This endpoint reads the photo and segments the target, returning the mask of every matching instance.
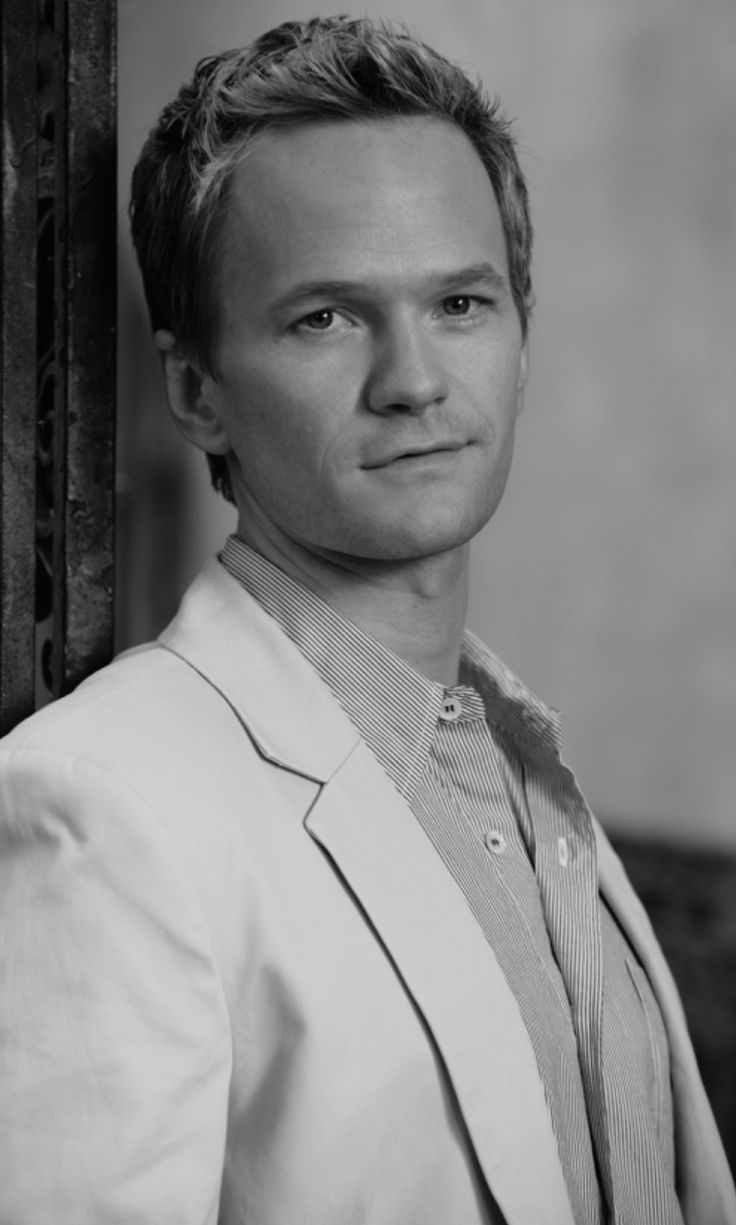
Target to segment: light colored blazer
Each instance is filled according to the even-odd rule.
[[[123,657],[7,737],[0,751],[0,1221],[5,1225],[463,1225],[505,1220],[509,1225],[574,1225],[533,1051],[514,998],[465,900],[407,807],[318,676],[272,620],[214,560],[197,580],[160,643]],[[687,1225],[735,1225],[736,1197],[691,1050],[675,989],[642,909],[605,837],[600,833],[601,888],[648,971],[664,1012],[671,1041],[680,1189]]]

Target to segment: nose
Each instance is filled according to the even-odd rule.
[[[449,395],[449,387],[436,342],[421,323],[405,321],[395,323],[385,329],[375,343],[372,364],[367,382],[366,399],[371,412],[381,414],[400,412],[418,414],[433,404],[440,403]]]

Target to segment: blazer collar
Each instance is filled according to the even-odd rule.
[[[551,1122],[531,1043],[512,992],[463,895],[406,804],[320,678],[278,626],[216,561],[209,564],[186,595],[177,618],[159,639],[162,645],[182,657],[225,696],[264,758],[325,784],[304,822],[308,833],[328,854],[375,931],[425,1023],[451,1081],[473,1147],[492,1194],[509,1225],[574,1224]]]
[[[678,991],[643,906],[633,891],[620,860],[596,822],[600,888],[646,971],[662,1012],[669,1041],[677,1152],[678,1188],[685,1220],[720,1225],[736,1220],[736,1196],[728,1163],[698,1069]]]
[[[185,594],[176,617],[158,638],[161,645],[181,657],[221,693],[236,713],[263,757],[323,784],[330,778],[359,741],[359,735],[310,664],[256,600],[213,558],[208,562]]]
[[[507,1225],[538,1225],[542,1221],[554,1221],[556,1225],[573,1225],[573,1217],[535,1056],[514,996],[461,891],[407,805],[366,746],[360,742],[320,795],[305,819],[306,828],[329,855],[370,922],[424,1020],[448,1074],[480,1167]]]

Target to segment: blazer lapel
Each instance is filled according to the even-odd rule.
[[[601,890],[646,971],[662,1012],[669,1038],[678,1170],[678,1189],[686,1221],[717,1225],[736,1220],[736,1199],[729,1167],[696,1062],[678,992],[645,910],[632,888],[620,860],[597,825],[598,855]]]
[[[323,790],[305,821],[308,830],[333,860],[372,925],[426,1023],[445,1064],[478,1159],[492,1193],[509,1225],[536,1225],[548,1219],[558,1225],[573,1225],[572,1212],[533,1050],[515,1000],[501,970],[461,892],[407,806],[365,745],[360,743]]]
[[[279,626],[215,559],[207,563],[186,593],[177,616],[158,638],[161,645],[181,657],[224,696],[263,757],[294,772],[324,783],[331,776],[360,739],[356,731],[316,672]]]
[[[482,1171],[508,1225],[538,1225],[542,1221],[575,1225],[532,1046],[512,992],[461,892],[404,801],[321,679],[278,626],[214,560],[206,567],[187,594],[176,619],[160,638],[161,644],[183,658],[222,693],[265,758],[324,784],[305,822],[306,829],[331,858],[367,918],[423,1018],[444,1062]]]

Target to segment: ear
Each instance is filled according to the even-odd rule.
[[[524,398],[525,388],[529,372],[529,360],[528,337],[524,339],[521,351],[519,365],[519,372],[517,381],[516,398],[516,416],[519,416],[524,406]]]
[[[178,430],[188,441],[207,453],[223,455],[230,451],[230,444],[218,413],[214,381],[211,376],[203,373],[195,361],[182,355],[178,349],[173,334],[165,330],[159,330],[153,334],[164,377],[169,408]]]

